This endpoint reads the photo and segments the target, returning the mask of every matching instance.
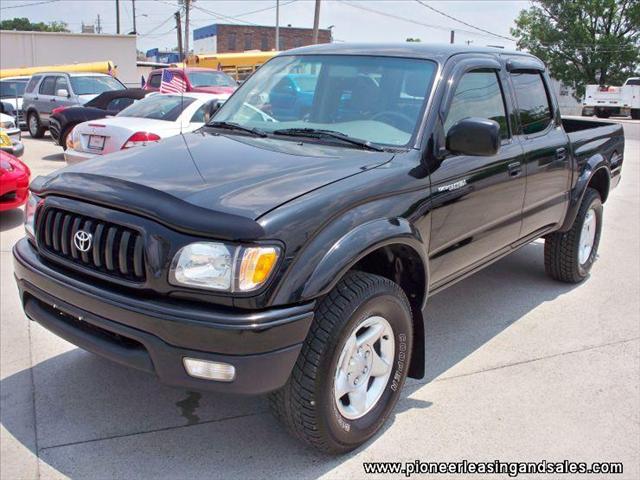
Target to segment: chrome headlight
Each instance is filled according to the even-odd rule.
[[[250,247],[233,245],[219,242],[195,242],[184,247],[174,256],[169,275],[169,282],[173,284],[229,292],[246,292],[255,290],[266,282],[274,269],[280,253],[279,247],[273,246],[262,246]]]
[[[29,191],[29,196],[25,208],[24,225],[26,234],[32,238],[35,238],[35,222],[36,210],[39,203],[41,199]]]

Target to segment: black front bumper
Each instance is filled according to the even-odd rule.
[[[176,304],[176,302],[138,299],[67,276],[42,260],[29,242],[23,238],[13,249],[15,274],[26,315],[57,335],[82,348],[122,364],[157,375],[163,383],[195,389],[247,394],[261,394],[282,387],[289,377],[313,318],[313,303],[263,311],[215,310],[211,306]],[[220,382],[200,379],[189,376],[182,365],[184,357],[228,363],[235,367],[237,377],[231,382]]]

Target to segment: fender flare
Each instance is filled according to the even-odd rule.
[[[607,178],[610,180],[611,174],[610,168],[607,160],[602,154],[598,153],[587,160],[582,169],[574,187],[571,192],[567,212],[563,223],[559,231],[564,232],[570,230],[575,220],[588,185],[596,174],[601,171],[606,171]]]
[[[414,341],[408,375],[413,378],[423,378],[425,371],[424,367],[425,351],[423,310],[428,296],[428,280],[429,276],[427,248],[419,233],[410,222],[403,218],[388,218],[374,220],[360,225],[344,234],[327,249],[323,256],[312,265],[308,263],[313,258],[305,257],[304,251],[296,264],[291,266],[295,273],[285,280],[276,295],[276,300],[285,303],[295,303],[313,299],[328,293],[355,264],[374,251],[389,245],[403,245],[413,250],[421,260],[425,282],[425,290],[419,305],[412,302],[412,311],[414,331]],[[317,238],[304,250],[308,252],[313,251],[322,244],[322,240]],[[302,265],[301,269],[295,266]]]

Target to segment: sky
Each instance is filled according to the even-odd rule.
[[[446,17],[424,6],[428,5],[466,23],[504,37],[510,37],[509,29],[520,11],[529,7],[531,1],[450,1],[402,0],[321,0],[320,28],[333,26],[333,40],[343,42],[402,42],[409,38],[419,38],[424,42],[449,42],[450,30],[455,30],[455,44],[470,41],[475,45],[500,45],[514,49],[515,41],[484,33]],[[0,0],[0,20],[26,16],[32,22],[64,21],[72,32],[79,32],[82,24],[94,24],[99,13],[104,33],[116,33],[116,15],[115,0]],[[229,23],[275,25],[275,0],[193,0],[193,6],[190,23],[191,29],[215,23]],[[139,50],[145,51],[152,48],[170,49],[176,46],[176,37],[174,12],[179,9],[179,0],[135,0]],[[280,0],[280,26],[313,27],[315,0]],[[120,0],[121,33],[132,31],[132,0]]]

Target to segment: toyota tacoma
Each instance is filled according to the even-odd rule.
[[[290,50],[275,57],[254,73],[201,129],[143,148],[128,149],[34,179],[26,212],[26,236],[13,249],[16,277],[26,316],[83,349],[157,376],[161,382],[185,388],[244,394],[269,394],[273,412],[295,436],[321,450],[337,453],[352,450],[377,433],[396,405],[406,377],[422,378],[425,366],[424,311],[429,297],[534,240],[544,238],[545,269],[554,280],[575,283],[585,280],[597,256],[603,222],[603,205],[620,179],[624,148],[622,126],[598,121],[562,119],[544,64],[532,55],[495,49],[414,44],[392,45],[327,44]],[[304,107],[289,80],[293,75],[304,82]]]

